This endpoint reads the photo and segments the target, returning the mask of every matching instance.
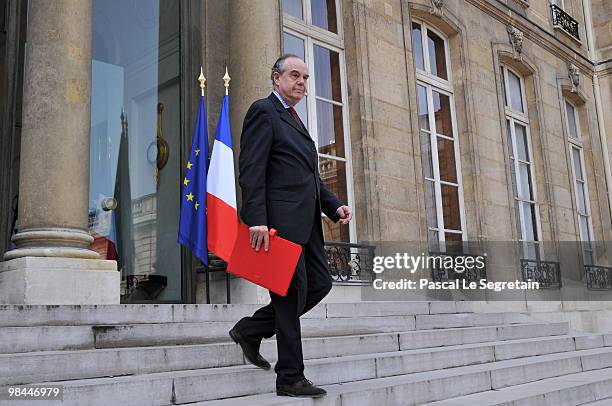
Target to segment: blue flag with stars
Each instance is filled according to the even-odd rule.
[[[208,267],[207,226],[206,207],[207,193],[206,189],[208,162],[208,137],[205,107],[205,97],[201,96],[199,110],[190,153],[183,181],[183,192],[181,196],[180,220],[177,242],[185,246],[191,248],[194,254],[204,265]]]

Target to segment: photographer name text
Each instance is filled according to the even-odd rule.
[[[468,290],[489,289],[498,292],[504,290],[539,290],[539,282],[529,280],[525,281],[488,281],[485,279],[480,279],[478,282],[474,281],[468,281],[464,279],[444,281],[433,281],[423,278],[418,280],[402,279],[394,281],[385,281],[380,278],[376,278],[372,283],[374,288],[378,290],[415,290],[419,289],[442,290],[467,289]]]

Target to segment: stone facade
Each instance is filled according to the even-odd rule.
[[[607,239],[610,234],[610,221],[604,176],[601,151],[592,83],[593,65],[585,61],[589,54],[585,46],[565,37],[551,27],[547,5],[539,1],[525,9],[513,10],[495,2],[477,1],[446,2],[441,17],[430,13],[430,2],[353,1],[344,3],[349,82],[353,84],[351,99],[351,138],[354,149],[363,152],[353,160],[359,233],[361,238],[375,240],[412,240],[425,239],[423,184],[418,140],[414,69],[409,24],[414,19],[425,21],[444,32],[449,38],[456,102],[469,239],[503,240],[511,241],[516,239],[512,218],[512,191],[508,181],[503,122],[499,68],[501,63],[511,65],[525,75],[537,180],[543,223],[543,240],[575,240],[579,234],[572,220],[572,202],[563,124],[562,97],[576,98],[584,103],[582,130],[588,137],[586,167],[593,186],[591,201],[596,239]],[[520,61],[515,60],[506,27],[509,23],[521,27],[524,36]],[[577,94],[572,95],[567,65],[573,62],[582,72]],[[573,17],[582,22],[581,2],[572,2],[578,14]],[[380,219],[375,226],[367,219]],[[508,220],[500,224],[500,217]]]
[[[517,230],[504,115],[502,64],[512,68],[524,78],[535,173],[535,184],[541,221],[541,236],[547,257],[561,261],[567,246],[558,242],[580,240],[563,99],[572,101],[577,107],[583,141],[586,176],[589,187],[593,240],[610,240],[609,164],[602,141],[609,132],[609,114],[598,115],[610,105],[609,51],[610,3],[594,1],[592,10],[583,10],[583,1],[565,1],[565,10],[578,22],[580,42],[553,24],[548,2],[498,2],[479,0],[445,2],[440,10],[433,9],[430,1],[418,1],[343,1],[348,80],[351,85],[351,138],[353,150],[358,151],[353,160],[358,235],[364,240],[427,241],[426,207],[419,138],[415,69],[410,25],[414,21],[424,22],[445,34],[449,45],[464,192],[467,238],[471,241],[517,241],[520,237]],[[499,264],[487,270],[491,279],[521,277],[516,255],[503,265]],[[570,262],[575,268],[561,269],[564,276],[579,281],[584,277],[576,262]],[[589,49],[590,37],[587,13],[594,15],[595,48]],[[564,292],[565,298],[584,299],[596,293],[587,292],[577,296]],[[603,94],[598,105],[596,94],[599,90]],[[593,83],[595,71],[600,84]]]
[[[541,227],[541,238],[546,244],[546,257],[560,259],[560,241],[579,241],[580,235],[565,113],[565,98],[574,104],[579,118],[587,183],[589,188],[592,231],[594,241],[611,240],[610,200],[612,145],[612,115],[607,113],[612,102],[612,75],[611,48],[612,5],[607,0],[565,0],[565,12],[578,23],[578,39],[553,23],[548,1],[497,0],[338,0],[342,23],[352,163],[352,181],[357,241],[428,241],[426,194],[419,127],[416,72],[411,24],[416,21],[429,25],[443,36],[448,47],[460,165],[466,239],[472,241],[518,241],[518,235],[504,111],[502,66],[507,66],[523,78],[533,156],[534,177]],[[269,69],[283,48],[282,1],[268,0],[253,3],[246,0],[202,0],[201,9],[200,49],[186,51],[203,56],[205,74],[209,80],[222,77],[227,63],[232,78],[230,108],[236,158],[243,117],[252,100],[266,96],[270,90]],[[45,177],[32,169],[28,146],[22,147],[21,175],[22,187],[27,192]],[[209,134],[214,135],[223,88],[211,85],[208,91]],[[233,280],[236,301],[266,301],[265,293]],[[24,194],[23,218],[27,225],[38,216],[53,218],[54,205],[37,211]],[[77,99],[85,94],[76,83],[63,91],[66,103],[85,108]],[[520,276],[517,263],[492,269],[492,277]],[[67,60],[74,64],[82,63],[88,51],[66,46]],[[85,220],[79,208],[57,224],[78,226]],[[71,193],[59,187],[48,192],[63,199]],[[341,288],[336,288],[338,297],[353,297]],[[37,89],[26,86],[26,102]],[[72,171],[69,167],[51,166],[49,170]],[[84,178],[78,178],[79,190],[85,189]],[[23,131],[28,135],[27,113]],[[2,218],[3,234],[8,222]],[[137,247],[153,246],[142,241]],[[85,134],[76,124],[73,129]]]

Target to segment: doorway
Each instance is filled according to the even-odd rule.
[[[187,49],[181,34],[185,19],[189,3],[178,0],[93,0],[92,80],[89,215],[89,228],[94,240],[92,246],[103,258],[116,260],[121,274],[121,303],[188,303],[193,301],[191,263],[176,240],[180,206],[182,156],[189,126],[184,126],[185,109],[190,110],[192,102],[183,97],[182,80],[185,70],[185,53],[197,49],[198,44],[190,44]]]

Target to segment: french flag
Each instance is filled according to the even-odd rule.
[[[224,95],[223,102],[207,176],[207,210],[208,232],[208,249],[228,263],[237,237],[238,224],[234,167],[234,161],[229,117],[228,96]]]

